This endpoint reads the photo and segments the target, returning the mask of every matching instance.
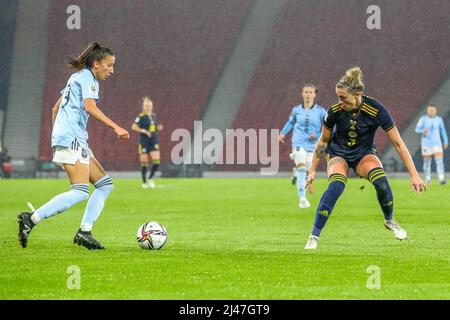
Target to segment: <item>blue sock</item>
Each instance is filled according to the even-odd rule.
[[[107,175],[106,175],[94,183],[95,190],[92,194],[90,198],[86,207],[80,227],[82,231],[91,231],[93,225],[99,216],[104,206],[106,200],[113,188],[113,184],[111,178]]]
[[[312,235],[319,237],[321,232],[325,225],[338,199],[344,191],[347,179],[344,175],[340,174],[332,174],[329,178],[329,185],[327,189],[324,194],[323,194],[316,212],[316,216],[313,229],[312,230]]]
[[[437,170],[438,177],[440,181],[444,181],[445,179],[445,169],[444,164],[442,156],[441,158],[435,158],[436,168],[436,172]],[[430,158],[430,162],[431,164],[431,160]]]
[[[46,219],[63,212],[67,210],[72,206],[89,198],[89,184],[73,184],[70,191],[60,194],[56,196],[34,212],[32,216],[33,223],[37,223],[42,220]]]
[[[431,179],[431,167],[432,159],[430,158],[428,159],[423,159],[423,170],[425,177],[426,181],[430,181]]]
[[[305,167],[301,167],[297,168],[297,186],[298,194],[300,199],[305,198],[306,198],[306,175],[307,171]]]
[[[369,171],[368,175],[368,179],[374,186],[376,190],[377,196],[378,201],[383,212],[385,220],[389,220],[393,219],[393,195],[385,173],[383,168],[378,167],[373,169]]]

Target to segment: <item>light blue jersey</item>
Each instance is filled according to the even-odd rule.
[[[309,109],[305,109],[302,104],[294,107],[287,122],[281,131],[282,134],[287,135],[293,127],[292,146],[295,147],[301,147],[309,152],[313,152],[321,133],[322,126],[326,112],[322,106],[315,104]],[[314,133],[316,137],[314,140],[311,140],[311,134]]]
[[[421,145],[424,147],[433,147],[440,146],[448,144],[448,138],[447,134],[442,117],[438,116],[430,117],[427,115],[422,116],[417,124],[415,131],[417,133],[421,133],[422,135]],[[425,129],[428,129],[428,133],[424,136],[423,133]]]
[[[61,92],[62,97],[60,107],[54,125],[52,133],[52,147],[60,146],[68,148],[75,139],[81,147],[88,148],[87,139],[88,141],[87,125],[89,114],[86,112],[83,100],[90,98],[95,99],[97,103],[99,100],[99,85],[90,69],[85,68],[73,74],[69,79],[66,86]]]

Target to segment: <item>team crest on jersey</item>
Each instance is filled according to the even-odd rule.
[[[94,85],[90,85],[89,88],[89,93],[94,94],[96,93],[96,86]]]
[[[86,149],[82,149],[82,150],[81,154],[83,158],[87,158],[88,154]]]

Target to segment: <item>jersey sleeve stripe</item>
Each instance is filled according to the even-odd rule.
[[[361,110],[365,112],[370,115],[370,116],[375,117],[377,116],[378,112],[375,112],[369,109],[363,105],[361,108]]]
[[[378,109],[373,107],[373,106],[368,105],[367,103],[363,103],[363,106],[368,107],[366,108],[372,111],[378,113],[379,110]]]
[[[396,124],[395,125],[395,121],[394,124],[392,126],[385,130],[385,132],[387,132],[394,128]]]

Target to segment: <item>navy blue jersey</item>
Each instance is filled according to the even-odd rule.
[[[356,113],[352,113],[342,110],[339,104],[335,104],[330,107],[327,112],[324,123],[325,127],[332,131],[332,136],[327,148],[327,152],[344,158],[349,161],[355,161],[377,147],[374,144],[375,131],[380,127],[387,132],[396,125],[391,115],[383,105],[373,98],[364,95],[361,106]]]
[[[151,136],[150,138],[146,135],[142,133],[141,132],[140,137],[141,143],[145,143],[151,140],[155,143],[157,143],[157,123],[156,114],[154,113],[153,112],[150,116],[146,113],[140,113],[135,120],[135,123],[140,127],[138,128],[144,129],[151,132]]]

